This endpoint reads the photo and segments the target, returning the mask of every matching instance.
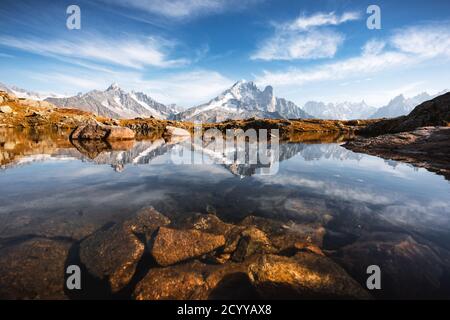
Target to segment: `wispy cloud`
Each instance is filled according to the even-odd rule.
[[[279,26],[284,29],[295,30],[307,30],[316,27],[334,25],[333,26],[339,25],[346,22],[357,20],[361,18],[361,14],[358,12],[346,12],[341,15],[337,15],[334,11],[329,13],[319,13],[309,16],[304,15],[306,14],[301,14],[298,18],[291,22]]]
[[[298,86],[306,83],[331,80],[345,79],[356,75],[361,76],[401,67],[414,65],[439,57],[445,57],[450,58],[450,27],[446,26],[424,26],[420,27],[412,27],[397,31],[390,37],[386,41],[382,40],[369,40],[362,49],[361,55],[331,63],[327,63],[309,68],[293,68],[274,72],[266,71],[256,79],[257,84],[269,84],[280,86]]]
[[[156,37],[136,38],[124,37],[115,39],[107,38],[97,35],[81,37],[71,41],[62,39],[44,41],[38,38],[19,38],[8,36],[0,36],[0,45],[13,48],[40,55],[58,58],[64,58],[79,59],[83,61],[89,61],[97,63],[111,64],[133,68],[140,69],[146,66],[161,67],[173,67],[187,64],[190,61],[186,59],[169,59],[169,52],[176,44],[171,41]]]
[[[344,36],[339,33],[331,31],[311,31],[306,33],[298,33],[284,32],[276,34],[275,36],[264,41],[264,42],[256,53],[250,57],[254,60],[258,59],[267,61],[274,60],[314,59],[333,57],[336,53],[338,48],[344,41]]]
[[[295,20],[280,24],[274,24],[275,31],[273,36],[266,39],[260,44],[258,50],[250,58],[254,60],[285,60],[308,59],[331,58],[336,54],[338,47],[344,42],[344,36],[338,32],[321,28],[320,27],[333,25],[334,26],[350,21],[359,19],[360,15],[355,12],[349,12],[345,13],[340,16],[333,13],[319,13],[309,16],[303,14]]]
[[[157,101],[168,104],[175,103],[184,107],[188,107],[205,102],[221,92],[235,81],[228,78],[217,72],[203,69],[195,70],[184,72],[176,72],[164,75],[160,75],[157,79],[147,79],[139,72],[105,72],[86,69],[79,69],[69,68],[65,70],[51,71],[44,74],[38,73],[30,75],[30,78],[47,83],[52,87],[57,87],[62,88],[60,94],[69,95],[73,95],[80,91],[84,92],[95,89],[102,90],[106,89],[112,82],[116,82],[122,87],[127,90],[143,91],[148,94]]]
[[[150,1],[142,0],[103,0],[103,1],[121,6],[145,11],[145,12],[170,18],[190,18],[203,15],[215,14],[227,11],[236,10],[241,10],[249,6],[262,1],[263,0],[154,0]]]

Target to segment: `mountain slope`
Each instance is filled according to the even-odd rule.
[[[434,95],[430,95],[425,92],[411,98],[407,98],[402,95],[400,95],[391,100],[387,105],[378,109],[374,114],[370,116],[371,119],[388,118],[393,118],[409,114],[414,108],[424,102],[432,99],[445,93],[447,91],[444,91]]]
[[[177,111],[169,107],[157,102],[145,94],[140,92],[134,92],[129,93],[124,91],[116,84],[112,84],[109,88],[104,91],[94,90],[87,93],[67,98],[49,98],[45,100],[61,107],[69,107],[91,112],[101,116],[116,118],[154,117],[160,119],[166,119]]]
[[[258,118],[313,118],[293,103],[281,98],[276,98],[273,94],[273,87],[267,86],[263,91],[259,90],[253,82],[239,81],[230,88],[215,98],[204,104],[187,110],[176,115],[175,119],[188,121],[219,122],[229,119],[236,120],[249,118],[253,117]]]
[[[326,104],[322,102],[310,101],[304,105],[303,110],[316,118],[330,120],[345,120],[366,119],[378,109],[368,105],[363,101],[359,103],[346,102],[340,103],[330,103]]]
[[[389,133],[396,133],[415,130],[420,127],[433,126],[450,126],[450,92],[425,102],[414,108],[414,110],[408,115],[390,119],[381,120],[374,123],[359,131],[362,133],[370,135],[377,135]]]

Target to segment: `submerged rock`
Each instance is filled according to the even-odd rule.
[[[137,214],[133,217],[124,222],[125,227],[132,232],[139,235],[145,235],[146,241],[150,241],[154,232],[160,227],[169,225],[171,223],[170,219],[156,210],[152,207],[146,207],[137,212]]]
[[[230,263],[220,266],[208,265],[197,261],[193,261],[188,263],[162,268],[151,269],[145,277],[138,283],[133,294],[133,298],[140,300],[162,300],[166,299],[177,300],[234,299],[254,299],[258,297],[257,293],[251,285],[247,273],[248,264],[238,264]]]
[[[0,299],[67,299],[64,293],[65,279],[65,263],[72,243],[45,239],[31,239],[19,244],[0,249]]]
[[[270,241],[267,236],[264,232],[254,227],[250,227],[245,229],[238,235],[239,239],[235,241],[231,238],[231,243],[236,243],[236,247],[232,255],[232,260],[238,262],[243,261],[249,257],[255,254],[260,253],[270,253],[276,251],[272,246]],[[227,248],[229,250],[233,247],[231,246]]]
[[[195,230],[178,230],[161,227],[157,232],[151,244],[151,254],[159,265],[166,266],[185,260],[201,256],[223,246],[225,243],[225,238],[221,235],[215,235]]]
[[[131,280],[136,270],[137,265],[142,256],[145,246],[135,235],[121,225],[116,225],[105,231],[101,230],[96,232],[81,242],[80,247],[80,257],[81,261],[86,267],[90,274],[101,280],[107,280],[113,293],[117,292],[124,288]]]
[[[338,265],[328,258],[310,253],[299,253],[292,257],[285,257],[273,255],[263,255],[254,263],[249,266],[249,278],[256,289],[263,299],[346,299],[369,299],[370,295]]]
[[[226,223],[221,220],[216,216],[212,214],[196,214],[186,218],[182,221],[177,224],[177,227],[184,229],[193,229],[213,234],[220,235],[227,235],[235,226],[232,224]]]
[[[145,246],[137,235],[144,235],[146,239],[150,238],[152,234],[158,227],[169,224],[170,220],[152,208],[143,208],[133,217],[126,221],[122,224],[118,224],[107,230],[102,230],[98,231],[81,242],[80,247],[80,258],[83,263],[91,274],[100,279],[108,281],[113,293],[117,292],[124,288],[131,280],[136,270],[137,265],[141,258],[144,252]]]
[[[376,265],[380,267],[382,275],[382,290],[377,290],[373,293],[382,298],[399,299],[412,299],[449,298],[450,290],[445,279],[450,273],[450,254],[445,250],[438,252],[427,245],[419,243],[409,235],[379,232],[363,236],[355,243],[341,248],[333,257],[353,276],[361,281],[367,279],[366,268],[371,265]]]
[[[320,248],[323,243],[323,238],[325,234],[325,229],[319,224],[306,224],[284,223],[283,222],[265,218],[252,216],[249,216],[241,221],[240,225],[245,226],[255,226],[266,233],[272,244],[278,251],[286,251],[296,247],[296,243],[307,243]]]

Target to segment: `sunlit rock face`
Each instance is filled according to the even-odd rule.
[[[260,295],[265,299],[312,299],[316,298],[327,299],[369,299],[370,295],[340,267],[331,260],[322,256],[309,253],[298,253],[292,257],[283,257],[272,255],[265,255],[261,257],[249,266],[249,277]]]

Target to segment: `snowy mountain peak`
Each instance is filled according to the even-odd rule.
[[[119,91],[121,90],[120,86],[116,83],[112,83],[107,89],[106,91]]]
[[[217,122],[229,119],[243,119],[252,117],[263,118],[311,118],[292,102],[274,97],[272,86],[268,86],[262,91],[252,82],[242,80],[237,82],[231,87],[215,98],[200,106],[191,108],[179,114],[176,118],[180,120],[212,122]]]
[[[368,105],[365,101],[357,102],[326,103],[322,102],[310,101],[304,105],[303,109],[310,114],[317,118],[324,119],[344,120],[363,119],[367,118],[376,111],[376,108]]]
[[[160,119],[166,119],[172,116],[177,111],[173,109],[157,102],[145,94],[140,92],[134,92],[129,93],[120,88],[117,83],[113,83],[104,91],[94,90],[86,93],[63,99],[57,99],[51,98],[46,100],[58,106],[76,108],[94,113],[102,116],[116,118],[154,117]]]
[[[381,118],[392,118],[400,116],[409,114],[414,108],[424,102],[432,99],[440,95],[445,94],[446,90],[433,95],[431,95],[426,92],[421,93],[415,96],[410,98],[406,98],[403,94],[399,95],[391,100],[387,105],[378,109],[370,118],[374,119]]]

